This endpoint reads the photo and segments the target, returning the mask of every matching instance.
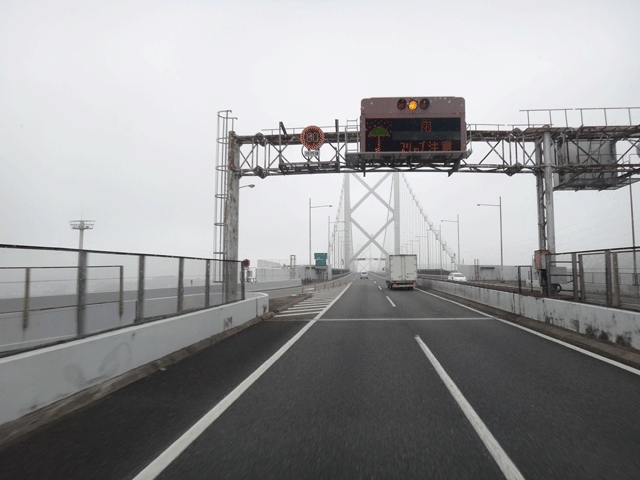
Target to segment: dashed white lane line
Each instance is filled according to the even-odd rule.
[[[524,477],[494,437],[469,403],[430,350],[424,343],[419,336],[414,336],[417,342],[452,395],[492,456],[505,476],[509,480],[524,480]]]
[[[393,307],[397,307],[396,306],[391,299],[387,296],[386,297],[390,303]]]
[[[382,290],[381,287],[382,286],[378,286],[379,289]]]

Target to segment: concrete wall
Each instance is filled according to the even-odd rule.
[[[516,293],[504,292],[478,287],[428,279],[419,279],[418,284],[427,288],[457,296],[482,304],[532,319],[551,324],[578,332],[621,343],[640,349],[640,313],[554,299],[521,296]]]
[[[75,337],[77,332],[76,315],[76,307],[54,308],[30,311],[27,327],[23,329],[23,312],[18,312],[0,314],[0,352],[21,349]],[[87,305],[85,310],[86,332],[90,334],[134,324],[137,300],[128,300],[124,302],[123,315],[119,316],[119,305],[118,301]],[[177,296],[172,295],[165,297],[144,299],[144,317],[149,318],[177,314]],[[251,283],[245,284],[245,292],[255,292],[301,285],[301,279]],[[184,295],[183,311],[204,308],[205,293]],[[213,291],[210,295],[210,306],[223,303],[222,294]]]
[[[242,324],[268,311],[268,296],[260,293],[251,293],[246,300],[145,324],[133,326],[79,340],[40,349],[0,359],[0,426],[83,390],[111,379],[205,339]]]

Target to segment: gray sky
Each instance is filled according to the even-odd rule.
[[[70,229],[69,219],[96,219],[95,229],[85,234],[85,248],[210,257],[213,248],[214,176],[216,111],[230,109],[237,118],[236,131],[243,136],[279,126],[329,125],[358,118],[361,98],[396,96],[460,96],[466,98],[467,122],[515,124],[527,121],[520,109],[640,106],[640,46],[637,29],[640,7],[638,0],[509,2],[448,1],[269,1],[111,1],[107,2],[0,0],[0,243],[77,247],[77,232]],[[498,209],[477,208],[476,203],[495,203],[503,196],[505,264],[527,264],[537,246],[535,188],[533,175],[413,174],[407,176],[425,211],[435,223],[460,215],[462,259],[466,262],[499,263]],[[339,203],[341,175],[244,178],[242,184],[255,183],[257,188],[241,190],[240,257],[252,259],[308,258],[308,198],[316,205]],[[628,188],[611,192],[559,192],[555,194],[557,251],[631,246]],[[335,208],[314,210],[313,251],[326,251],[328,215],[335,216]],[[456,244],[455,224],[443,224],[443,236],[452,246]],[[370,211],[372,225],[387,213]]]

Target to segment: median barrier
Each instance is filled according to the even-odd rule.
[[[21,425],[30,423],[25,417],[45,407],[55,409],[57,405],[75,395],[80,395],[90,389],[99,389],[101,385],[181,350],[267,314],[268,310],[268,295],[260,293],[249,293],[246,300],[146,323],[131,326],[60,344],[46,347],[6,357],[0,359],[0,391],[2,395],[0,405],[0,436],[4,438],[11,435],[11,426],[22,421]],[[91,400],[103,396],[92,391]]]

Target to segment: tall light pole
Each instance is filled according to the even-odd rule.
[[[312,263],[312,242],[311,237],[312,239],[311,231],[312,233],[311,213],[311,209],[314,208],[319,208],[332,207],[332,205],[322,205],[312,206],[311,202],[311,198],[309,198],[309,265],[311,269]]]
[[[633,203],[632,186],[631,177],[629,177],[629,186],[630,202],[631,224],[632,239],[633,255],[633,280],[632,285],[637,286],[638,284],[637,272],[636,251],[636,245],[634,219],[634,212]],[[631,155],[629,155],[629,164],[631,164]],[[640,156],[640,146],[637,146],[638,151]]]
[[[83,250],[83,236],[84,230],[93,229],[95,222],[94,220],[75,220],[70,222],[71,228],[74,229],[79,230],[79,250]]]
[[[477,204],[477,206],[486,206],[499,207],[500,211],[500,240],[501,262],[501,268],[504,266],[503,261],[503,237],[502,220],[502,216],[501,195],[499,198],[499,203],[498,205],[494,204]]]
[[[456,221],[450,220],[441,220],[441,222],[446,222],[457,223],[457,231],[458,251],[457,263],[456,268],[460,263],[461,262],[460,255],[460,244],[459,223],[459,215],[456,215],[457,219]]]

